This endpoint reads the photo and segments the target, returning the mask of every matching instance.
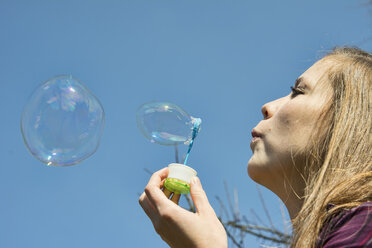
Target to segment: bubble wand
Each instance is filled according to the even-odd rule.
[[[188,194],[190,191],[190,184],[192,177],[196,176],[197,172],[186,164],[195,139],[200,129],[201,119],[197,118],[198,119],[193,119],[194,123],[191,140],[189,144],[188,150],[184,160],[183,164],[173,163],[169,165],[169,173],[167,178],[165,181],[164,185],[168,190],[177,194]]]
[[[175,104],[167,102],[151,102],[141,105],[136,113],[138,126],[143,135],[153,143],[156,143],[162,145],[177,145],[182,143],[186,145],[188,144],[188,150],[184,159],[183,164],[177,162],[169,165],[169,171],[168,178],[165,180],[164,185],[168,190],[177,194],[189,194],[191,178],[197,174],[195,170],[186,165],[189,157],[190,152],[193,146],[194,141],[200,130],[201,119],[192,117]]]
[[[189,145],[187,153],[184,160],[183,164],[186,165],[187,163],[188,158],[193,145],[194,140],[196,137],[200,129],[201,120],[199,119],[195,119],[194,124],[192,135],[192,138]]]

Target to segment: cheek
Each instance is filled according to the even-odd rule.
[[[282,156],[293,156],[293,155],[303,151],[306,147],[311,135],[314,124],[314,111],[310,109],[308,105],[302,104],[286,104],[283,108],[278,111],[276,116],[273,116],[273,124],[271,129],[270,135],[268,135],[269,143],[268,149]]]
[[[297,103],[287,102],[289,103],[284,104],[273,117],[275,125],[277,128],[285,130],[290,130],[297,126],[297,123],[303,118],[301,118],[304,112],[304,108],[307,106],[302,106]]]
[[[298,118],[296,118],[296,109],[293,107],[289,106],[285,108],[282,108],[272,119],[273,123],[270,134],[268,137],[273,139],[272,142],[273,142],[278,146],[285,146],[293,142],[293,137],[297,130],[300,123]]]

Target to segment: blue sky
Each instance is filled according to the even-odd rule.
[[[79,247],[167,247],[157,235],[138,203],[138,197],[150,177],[143,168],[155,171],[175,161],[172,148],[152,144],[143,137],[136,127],[135,112],[141,104],[153,100],[174,102],[192,115],[203,119],[202,128],[189,159],[189,165],[197,170],[213,207],[219,213],[220,207],[215,195],[226,201],[224,181],[238,192],[241,213],[252,219],[251,208],[263,219],[265,218],[255,184],[246,174],[246,165],[251,155],[250,146],[250,131],[261,119],[260,108],[265,103],[287,94],[295,79],[335,45],[355,45],[372,52],[372,9],[362,5],[367,1],[336,0],[290,1],[102,1],[13,1],[1,0],[0,5],[0,107],[2,114],[0,148],[0,247],[13,248],[36,247],[40,248]],[[76,166],[61,168],[48,167],[32,157],[24,146],[19,126],[21,112],[30,94],[39,84],[52,77],[61,74],[71,74],[81,80],[102,102],[106,115],[106,124],[100,147],[94,155]],[[262,187],[263,194],[275,225],[282,230],[283,224],[277,197]],[[246,247],[259,247],[262,241],[247,237]]]

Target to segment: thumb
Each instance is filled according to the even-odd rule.
[[[196,176],[192,178],[190,186],[190,192],[191,196],[196,208],[197,208],[197,213],[201,214],[205,214],[211,212],[209,211],[213,210],[209,202],[205,192],[202,187],[201,183],[198,177],[197,178]]]

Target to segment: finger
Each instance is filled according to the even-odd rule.
[[[173,192],[169,191],[166,187],[165,189],[164,187],[163,192],[168,199],[172,193]]]
[[[139,203],[146,214],[151,220],[155,217],[156,211],[155,207],[153,206],[147,197],[145,193],[144,193],[140,196],[139,201]]]
[[[166,200],[168,199],[164,194],[160,188],[161,188],[164,183],[164,179],[168,176],[169,170],[167,167],[154,173],[151,177],[148,184],[145,189],[145,191],[146,195],[151,202],[154,207],[158,208],[162,206],[164,204],[166,204]]]
[[[171,198],[171,202],[172,201],[176,204],[178,205],[180,197],[180,194],[174,193]]]
[[[196,208],[197,208],[197,213],[201,214],[210,213],[212,209],[212,213],[213,212],[213,208],[210,205],[207,197],[203,189],[200,181],[198,177],[194,177],[191,181],[190,187],[191,185],[190,192],[191,196]]]
[[[163,191],[165,180],[167,179],[163,179],[160,185],[160,187]]]
[[[152,185],[159,186],[159,189],[161,185],[165,183],[164,182],[163,180],[168,176],[169,171],[168,167],[166,167],[154,173],[151,177],[148,183],[148,185],[150,184]]]

